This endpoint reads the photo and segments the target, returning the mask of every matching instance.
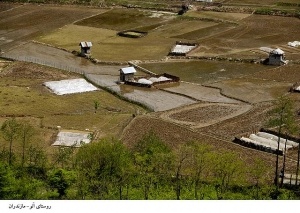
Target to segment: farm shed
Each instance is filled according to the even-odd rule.
[[[122,68],[118,71],[120,71],[120,81],[123,82],[129,81],[134,79],[134,75],[136,72],[135,68],[133,67],[125,67],[127,68]]]
[[[87,56],[91,54],[91,52],[92,42],[80,42],[80,44],[79,44],[81,48],[81,55],[83,56]]]
[[[271,65],[283,65],[287,63],[286,59],[285,61],[285,56],[284,51],[282,51],[282,50],[278,48],[273,50],[269,53],[269,59],[268,64]]]

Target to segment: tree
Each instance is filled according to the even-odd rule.
[[[25,159],[25,151],[26,147],[33,136],[34,136],[35,132],[34,128],[30,124],[26,122],[22,122],[21,124],[20,122],[20,133],[22,145],[22,164],[21,162],[22,168],[24,167]]]
[[[66,191],[75,180],[75,178],[74,173],[63,169],[56,169],[54,170],[49,172],[48,177],[48,183],[50,187],[50,188],[56,190],[58,194],[58,198],[61,199],[66,195]]]
[[[172,154],[170,148],[153,132],[151,131],[145,135],[142,139],[137,142],[132,151],[134,158],[134,164],[136,171],[139,184],[142,187],[145,200],[148,200],[150,192],[152,186],[159,184],[166,175],[170,170],[170,166],[172,165]]]
[[[77,183],[79,195],[82,198],[104,199],[106,198],[115,199],[114,194],[118,194],[118,199],[123,199],[123,190],[124,186],[128,184],[128,182],[130,175],[131,161],[130,156],[128,151],[125,147],[120,141],[113,139],[110,140],[106,139],[102,139],[101,141],[85,145],[86,146],[81,147],[76,156],[76,168],[78,172],[78,180],[81,181]]]
[[[96,113],[100,105],[99,101],[95,100],[94,101],[94,105],[95,113]]]
[[[276,191],[278,191],[278,185],[279,155],[279,148],[281,136],[283,131],[285,131],[291,133],[295,132],[296,128],[295,116],[294,111],[294,107],[292,102],[289,98],[285,96],[280,96],[276,102],[275,107],[271,112],[272,117],[271,118],[268,123],[269,123],[269,126],[276,127],[278,128],[278,140],[277,144],[276,161],[275,169],[274,184],[276,187]]]
[[[194,193],[195,199],[199,199],[199,195],[198,193],[200,186],[201,180],[203,176],[203,173],[208,173],[208,170],[210,166],[211,158],[211,147],[206,145],[202,145],[194,141],[190,142],[190,144],[192,148],[191,159],[189,167],[190,167],[191,171],[190,171],[194,184]]]
[[[175,185],[176,199],[179,200],[181,199],[181,195],[182,183],[181,185],[182,180],[183,172],[186,168],[187,165],[190,164],[191,156],[193,152],[193,148],[190,143],[187,143],[182,145],[176,150],[175,151],[175,166],[174,164],[175,170]]]
[[[75,152],[76,147],[75,146],[76,144],[72,145],[74,146],[66,147],[62,146],[58,147],[54,155],[54,164],[60,165],[61,168],[69,168],[71,163],[73,163],[73,159],[72,159]]]
[[[45,178],[46,174],[46,170],[47,164],[48,161],[47,156],[43,148],[36,146],[34,146],[30,145],[28,151],[28,165],[27,169],[30,174],[35,177],[40,178]]]
[[[13,141],[15,141],[18,137],[19,135],[20,125],[16,120],[15,118],[11,118],[11,119],[5,121],[1,127],[1,131],[3,132],[3,138],[7,141],[9,142],[9,165],[13,164],[12,163],[12,156],[13,154],[12,149]]]
[[[254,164],[249,168],[250,172],[250,175],[253,180],[254,180],[255,184],[255,193],[254,198],[256,199],[260,199],[259,192],[259,190],[262,184],[264,183],[267,170],[267,166],[266,165],[261,159],[255,158],[254,160]]]
[[[0,200],[7,199],[11,199],[10,197],[12,189],[12,185],[14,181],[14,177],[12,172],[10,168],[2,163],[1,161],[0,164]]]
[[[229,152],[225,152],[215,156],[214,161],[214,165],[213,170],[217,183],[216,188],[218,195],[218,199],[222,199],[222,194],[226,191],[228,190],[229,185],[233,183],[236,178],[241,177],[244,166],[242,162],[238,158],[236,154]]]

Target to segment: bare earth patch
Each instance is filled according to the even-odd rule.
[[[161,114],[160,117],[166,120],[176,123],[190,126],[192,128],[199,128],[217,123],[236,116],[244,113],[251,109],[251,105],[241,104],[236,104],[214,103],[199,103],[193,105],[187,106],[183,108],[175,109]]]
[[[220,94],[220,90],[218,89],[202,86],[201,85],[187,82],[180,82],[180,86],[165,88],[164,90],[182,94],[196,99],[200,101],[213,102],[232,103],[240,103],[240,101],[235,100],[231,98],[228,98]]]

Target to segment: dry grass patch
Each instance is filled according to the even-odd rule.
[[[185,15],[185,16],[192,17],[209,19],[213,19],[225,21],[239,21],[251,15],[252,14],[236,13],[227,13],[223,12],[205,11],[188,11]]]
[[[89,128],[99,128],[103,126],[107,126],[103,132],[105,135],[107,129],[109,136],[120,131],[128,121],[127,121],[138,108],[140,112],[145,112],[142,108],[121,100],[111,94],[104,91],[98,91],[60,96],[51,93],[46,87],[42,86],[43,82],[51,80],[57,80],[73,78],[79,76],[74,74],[57,70],[52,68],[36,65],[30,63],[16,62],[6,69],[7,73],[2,75],[0,81],[0,99],[3,100],[0,104],[0,116],[8,116],[42,118],[43,126],[54,128],[58,125],[64,124],[64,128],[78,128],[82,130]],[[94,101],[98,101],[100,105],[95,114]],[[108,119],[101,119],[101,115]],[[106,120],[112,118],[108,123]]]
[[[289,90],[292,84],[283,82],[276,82],[268,80],[262,80],[261,78],[257,79],[245,78],[240,78],[236,79],[233,79],[221,81],[210,85],[220,88],[222,90],[222,94],[239,99],[240,100],[246,101],[251,103],[255,103],[274,100],[280,96],[286,94]]]
[[[223,55],[237,49],[241,51],[244,49],[249,49],[258,48],[264,46],[270,46],[283,44],[287,44],[287,42],[297,40],[300,32],[300,19],[296,18],[286,17],[271,16],[257,15],[252,15],[239,22],[239,25],[231,29],[227,30],[222,29],[213,33],[215,34],[208,38],[199,39],[199,43],[203,45],[208,47],[208,51],[213,51],[216,49],[221,48],[220,51],[215,51],[215,54],[221,54]],[[198,49],[199,52],[204,53],[208,52],[204,49]]]
[[[215,24],[211,26],[202,29],[198,29],[190,32],[179,34],[176,35],[176,38],[181,39],[196,40],[200,43],[201,39],[206,38],[208,38],[212,36],[220,34],[222,32],[227,31],[234,28],[235,26],[235,25],[227,23],[218,23],[220,24]]]
[[[188,20],[177,18],[166,23],[162,26],[155,30],[155,33],[158,33],[165,37],[185,38],[177,35],[187,34],[203,29],[208,29],[213,26],[217,25],[217,23],[205,21],[195,20]],[[191,39],[188,35],[185,39]]]
[[[104,40],[108,40],[117,37],[116,34],[117,32],[113,30],[103,29],[85,26],[81,26],[75,25],[71,24],[73,25],[67,25],[52,33],[39,38],[39,41],[46,43],[52,44],[56,46],[62,47],[71,50],[79,50],[80,49],[79,44],[81,41],[92,41],[93,45],[91,51],[92,49],[92,54],[97,51],[97,47],[100,42]]]
[[[69,25],[53,33],[39,39],[39,41],[57,46],[63,47],[71,51],[74,50],[79,50],[79,42],[82,40],[86,41],[87,40],[91,41],[93,45],[91,49],[92,57],[105,61],[125,61],[138,59],[142,60],[151,59],[160,59],[167,55],[171,47],[175,43],[176,39],[170,39],[162,37],[157,34],[151,34],[138,39],[128,38],[117,36],[117,31],[83,26]],[[67,39],[60,39],[65,38]]]
[[[113,9],[111,10],[110,10],[105,13],[101,14],[76,22],[77,25],[87,26],[99,28],[103,28],[120,31],[125,30],[134,29],[140,27],[151,26],[157,23],[164,21],[163,15],[162,17],[153,17],[151,12],[134,9]]]

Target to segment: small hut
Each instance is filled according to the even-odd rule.
[[[90,50],[92,46],[92,42],[80,42],[80,44],[79,44],[81,47],[81,55],[84,56],[89,56],[91,54],[91,50]]]
[[[269,59],[268,64],[271,65],[283,65],[287,63],[285,59],[284,51],[282,51],[282,50],[278,48],[273,50],[269,53]]]
[[[128,67],[124,68],[121,68],[120,71],[120,81],[123,82],[129,81],[133,79],[134,77],[134,73],[135,75],[136,71],[134,67]]]

